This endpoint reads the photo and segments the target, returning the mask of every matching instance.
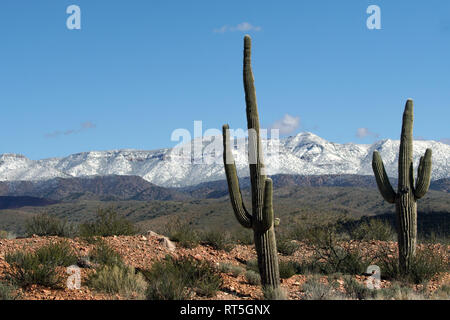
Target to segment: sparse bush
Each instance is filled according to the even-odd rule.
[[[252,231],[248,229],[239,228],[239,229],[234,230],[231,235],[232,238],[235,243],[242,245],[253,245],[254,243],[254,236]]]
[[[450,298],[450,285],[445,284],[441,286],[434,292],[433,293],[431,297],[432,299],[441,300],[449,300]]]
[[[42,265],[43,264],[47,264],[55,266],[62,266],[67,267],[73,265],[77,263],[77,257],[67,241],[62,241],[55,243],[51,243],[47,245],[43,246],[36,250],[35,254]]]
[[[105,266],[109,266],[111,267],[116,265],[119,266],[123,266],[124,264],[123,260],[121,255],[113,249],[105,242],[102,239],[97,245],[90,253],[88,257],[89,260],[97,264]]]
[[[208,297],[213,297],[222,284],[222,280],[218,271],[207,262],[203,261],[198,261],[191,258],[186,258],[176,259],[169,256],[162,261],[154,263],[149,271],[143,272],[150,284],[147,294],[147,298],[153,300],[162,300],[185,299],[190,296],[190,292],[195,292],[200,295]]]
[[[361,222],[351,231],[351,235],[352,239],[359,240],[371,240],[390,241],[394,240],[395,236],[395,232],[391,225],[387,222],[377,219],[369,219],[371,220]]]
[[[299,246],[296,242],[285,237],[278,237],[277,242],[277,249],[279,253],[289,256],[293,254],[298,250]]]
[[[261,278],[259,273],[252,270],[247,270],[245,274],[245,277],[247,281],[250,285],[260,285],[261,283]]]
[[[152,272],[150,276],[148,288],[146,294],[146,298],[149,300],[185,300],[189,299],[190,295],[189,289],[185,287],[185,285],[178,276],[170,272],[166,273],[161,273],[157,276]]]
[[[2,282],[0,280],[0,301],[3,300],[18,300],[20,296],[19,295],[17,292],[17,290],[18,288],[13,285],[9,284],[10,283]]]
[[[423,300],[424,297],[417,293],[411,288],[407,286],[403,285],[399,283],[394,283],[388,288],[384,288],[376,291],[376,299],[381,300]]]
[[[344,288],[347,294],[351,299],[364,300],[377,297],[376,296],[376,290],[372,290],[368,288],[363,284],[362,284],[355,279],[351,276],[345,276],[344,279]]]
[[[448,271],[449,269],[449,264],[444,260],[440,254],[429,247],[425,247],[423,248],[418,248],[415,256],[412,260],[409,274],[401,274],[398,260],[398,256],[391,254],[387,249],[382,249],[375,259],[375,264],[379,266],[381,270],[381,276],[386,279],[391,280],[396,280],[415,283],[418,284],[431,280],[437,273]]]
[[[303,285],[302,290],[305,294],[305,300],[338,300],[343,299],[342,295],[335,290],[334,286],[321,282],[319,277],[315,276],[307,280]]]
[[[287,295],[285,290],[284,289],[280,287],[276,289],[274,289],[271,287],[265,287],[261,290],[263,290],[264,299],[267,300],[285,300],[287,299]]]
[[[193,248],[199,245],[200,239],[197,231],[194,230],[190,224],[185,222],[178,218],[171,221],[165,225],[163,233],[168,236],[170,240],[177,242],[181,246],[185,248]]]
[[[21,287],[26,287],[35,284],[51,287],[59,287],[62,279],[55,269],[56,266],[52,264],[42,263],[37,255],[30,252],[20,251],[16,251],[11,253],[6,253],[5,258],[6,262],[10,265],[11,269],[6,272],[8,278],[12,283]]]
[[[235,277],[239,276],[241,274],[245,271],[242,267],[234,265],[230,263],[220,263],[219,266],[219,270],[224,273],[228,273],[233,275]]]
[[[76,235],[76,228],[65,220],[60,219],[56,217],[45,214],[38,214],[28,219],[25,224],[26,236],[30,237],[30,236],[34,235],[43,236],[56,236],[69,238]]]
[[[99,208],[96,214],[96,218],[94,222],[90,222],[84,223],[80,225],[80,236],[85,237],[101,236],[102,237],[125,235],[134,235],[138,233],[138,231],[132,222],[121,216],[111,208],[107,209],[103,209]]]
[[[247,261],[246,262],[246,268],[247,270],[251,270],[257,273],[259,273],[259,269],[257,259],[252,259]]]
[[[209,245],[210,246],[216,250],[224,250],[228,252],[232,250],[234,247],[234,243],[233,245],[232,240],[229,233],[218,230],[211,230],[209,231],[204,231],[200,233],[200,242],[205,245]]]
[[[291,277],[296,274],[297,268],[295,263],[291,261],[284,261],[280,260],[279,263],[279,270],[280,278],[285,279],[287,279]]]
[[[136,273],[134,268],[129,266],[120,266],[116,265],[110,266],[106,265],[99,269],[97,272],[90,275],[87,281],[88,286],[96,290],[112,294],[118,294],[129,299],[143,299],[147,288],[147,283],[144,277],[141,273]]]
[[[431,248],[425,247],[427,248],[418,249],[412,263],[411,271],[408,277],[411,282],[418,284],[431,280],[435,275],[442,272],[449,271],[449,266],[448,262],[445,262],[441,254],[437,253]]]
[[[13,233],[8,231],[2,230],[0,230],[0,239],[15,239],[16,237],[17,236]]]
[[[301,267],[304,269],[312,269],[323,274],[343,273],[344,274],[361,274],[365,272],[370,263],[369,260],[361,256],[360,251],[356,248],[352,248],[346,247],[343,243],[337,240],[342,240],[338,232],[338,224],[331,224],[324,228],[318,227],[311,228],[309,231],[308,241],[315,251],[315,255],[313,258],[314,264],[304,265]]]

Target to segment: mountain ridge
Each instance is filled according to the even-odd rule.
[[[116,175],[131,176],[138,176],[149,182],[162,187],[186,187],[208,182],[224,179],[222,156],[222,136],[204,137],[201,141],[201,153],[185,155],[180,153],[183,147],[168,148],[148,151],[131,149],[123,149],[104,151],[94,151],[78,153],[61,158],[51,158],[39,160],[31,160],[22,155],[10,154],[0,154],[0,181],[40,181],[61,178]],[[274,149],[275,140],[262,140],[266,150],[265,159],[268,174],[313,175],[340,174],[372,175],[371,161],[373,151],[377,150],[383,158],[388,175],[394,179],[397,175],[399,140],[383,139],[372,144],[356,144],[352,143],[340,144],[328,141],[311,133],[302,133],[280,140],[278,151]],[[450,146],[440,142],[419,140],[414,142],[414,166],[417,167],[420,156],[430,147],[433,151],[432,181],[450,177]],[[236,168],[240,177],[245,177],[249,175],[247,161],[247,147],[235,149]],[[193,145],[200,140],[198,138],[184,145]],[[212,145],[216,147],[215,152],[211,151]],[[209,157],[203,159],[202,154]],[[204,162],[209,159],[210,164]]]

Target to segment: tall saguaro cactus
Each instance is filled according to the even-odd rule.
[[[244,39],[244,50],[243,75],[246,105],[247,122],[249,138],[249,160],[252,197],[252,214],[248,212],[243,202],[234,160],[230,145],[229,126],[223,125],[223,136],[224,152],[223,156],[230,197],[235,216],[243,227],[253,229],[255,243],[262,286],[272,292],[272,298],[281,299],[282,295],[280,288],[280,282],[278,260],[274,227],[275,222],[272,204],[272,180],[265,175],[260,134],[260,130],[254,81],[251,65],[251,39],[247,34]]]
[[[409,273],[411,262],[415,254],[417,233],[417,200],[423,197],[428,190],[430,184],[431,174],[431,163],[432,153],[431,149],[427,149],[424,156],[421,157],[418,169],[418,177],[414,182],[413,156],[413,101],[408,99],[404,110],[400,144],[398,168],[399,175],[397,192],[394,191],[390,183],[381,158],[378,152],[374,150],[372,165],[379,190],[385,200],[390,203],[395,203],[396,207],[399,256],[399,262],[400,268],[403,273]]]

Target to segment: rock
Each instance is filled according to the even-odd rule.
[[[146,241],[147,241],[147,239],[144,235],[143,237],[142,235],[141,240]]]
[[[162,246],[170,251],[175,251],[176,247],[176,245],[166,237],[163,237],[159,239],[159,242]]]
[[[151,237],[158,237],[158,238],[162,237],[162,236],[153,231],[149,230],[148,232],[147,230],[146,236]]]

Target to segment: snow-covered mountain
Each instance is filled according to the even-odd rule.
[[[149,151],[131,150],[96,151],[79,153],[62,158],[54,158],[39,160],[31,160],[21,155],[9,154],[0,155],[0,181],[14,181],[23,180],[27,181],[46,180],[58,177],[79,177],[101,175],[135,175],[157,185],[168,187],[178,187],[194,185],[204,182],[225,179],[222,158],[222,136],[216,136],[209,139],[194,140],[186,146],[201,146],[187,156],[183,156],[181,147]],[[341,144],[329,142],[311,133],[302,133],[280,140],[277,151],[275,140],[262,140],[266,147],[265,162],[268,174],[298,174],[302,175],[347,174],[373,175],[371,166],[372,154],[375,149],[381,154],[389,176],[397,177],[399,140],[382,140],[370,145],[349,143]],[[433,150],[433,167],[432,180],[450,177],[450,145],[432,141],[414,141],[414,164],[416,169],[420,158],[428,147]],[[246,148],[239,148],[234,151],[239,177],[249,176]]]

